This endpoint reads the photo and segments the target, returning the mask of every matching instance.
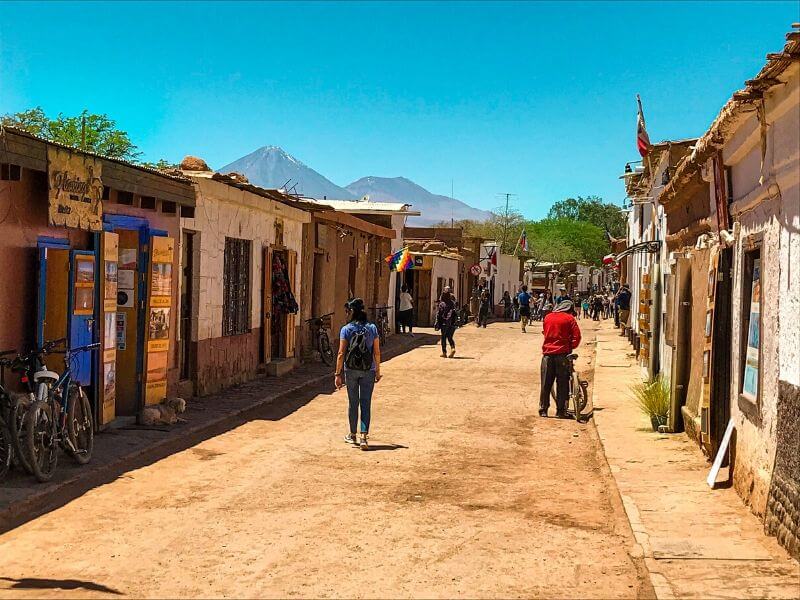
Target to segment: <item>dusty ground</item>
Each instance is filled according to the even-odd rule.
[[[629,555],[634,543],[592,424],[536,417],[540,334],[520,334],[516,325],[497,323],[482,331],[470,326],[457,332],[458,360],[440,359],[438,346],[426,345],[388,361],[373,404],[372,451],[365,453],[344,444],[346,392],[312,394],[287,416],[275,406],[246,424],[144,468],[140,468],[0,537],[0,596],[81,596],[118,593],[130,596],[297,597],[638,597],[653,594],[639,561]]]

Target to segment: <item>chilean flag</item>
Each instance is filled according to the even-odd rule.
[[[639,95],[637,94],[638,111],[637,124],[637,145],[639,153],[643,158],[647,156],[650,150],[650,140],[646,130],[641,101]]]
[[[523,228],[523,230],[517,244],[520,251],[524,252],[528,252],[529,249],[526,232]]]

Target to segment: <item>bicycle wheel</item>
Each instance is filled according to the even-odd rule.
[[[328,366],[333,366],[335,358],[335,356],[330,344],[328,336],[326,332],[321,332],[318,339],[319,349],[322,361]]]
[[[67,446],[67,453],[78,463],[83,465],[91,460],[93,448],[93,421],[90,403],[84,391],[80,386],[75,386],[70,393],[70,402],[67,417],[67,435],[70,442]]]
[[[576,373],[575,378],[573,385],[576,391],[575,393],[578,400],[579,410],[582,412],[586,407],[588,403],[588,382],[581,380]]]
[[[4,480],[11,466],[12,462],[13,449],[11,443],[11,436],[9,430],[7,429],[5,421],[0,420],[0,481]]]
[[[30,464],[33,474],[39,482],[47,482],[52,478],[57,464],[58,454],[58,447],[53,412],[49,402],[42,400],[38,400],[33,403],[26,416],[25,423],[25,440],[27,447]]]
[[[14,397],[8,425],[10,434],[10,439],[13,450],[13,458],[15,466],[20,467],[29,474],[33,474],[33,472],[28,455],[27,446],[25,442],[25,419],[31,404],[31,396],[27,395],[19,395]]]
[[[572,411],[574,414],[575,421],[580,421],[582,408],[581,405],[585,406],[585,402],[582,402],[583,395],[583,391],[576,374],[573,373],[571,383],[571,393]]]

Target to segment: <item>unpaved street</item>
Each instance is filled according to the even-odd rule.
[[[118,593],[129,596],[298,597],[639,597],[651,595],[638,560],[629,555],[634,543],[592,425],[537,417],[539,333],[520,334],[517,325],[497,323],[482,331],[471,326],[457,331],[458,360],[441,359],[435,340],[387,362],[373,402],[372,452],[362,452],[346,444],[346,392],[312,394],[286,417],[273,406],[246,424],[144,468],[138,469],[0,537],[0,596],[81,596]],[[589,365],[588,344],[582,351],[581,367]]]

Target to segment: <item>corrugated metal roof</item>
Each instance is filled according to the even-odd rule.
[[[405,203],[380,202],[365,200],[332,200],[326,199],[322,200],[306,198],[305,200],[319,204],[329,206],[334,209],[344,212],[370,214],[401,214],[409,216],[421,216],[420,212],[407,209],[413,205]]]

